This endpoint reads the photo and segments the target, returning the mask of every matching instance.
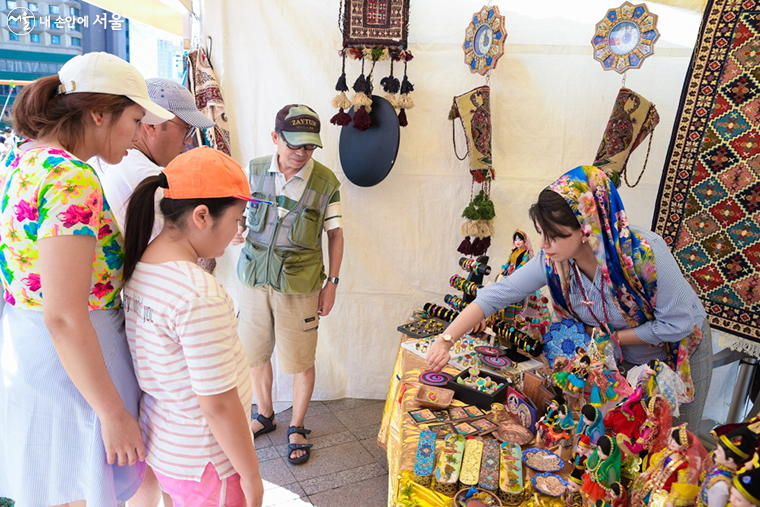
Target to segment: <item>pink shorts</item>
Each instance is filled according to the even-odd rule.
[[[154,469],[154,472],[163,491],[171,497],[175,507],[245,507],[245,497],[240,485],[240,476],[236,473],[224,479],[220,479],[215,468],[212,463],[208,463],[201,478],[200,482],[189,480],[181,480],[169,477],[162,474]]]

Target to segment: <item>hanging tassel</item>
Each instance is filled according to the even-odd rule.
[[[335,114],[330,120],[331,123],[338,126],[346,126],[350,124],[352,119],[350,115],[344,112],[343,108],[340,108],[338,113]]]
[[[484,252],[483,247],[482,241],[481,239],[476,237],[474,241],[472,241],[472,255],[476,257],[479,256],[483,255]]]
[[[405,109],[401,108],[398,114],[398,116],[399,126],[404,127],[408,125],[407,117],[405,111]]]
[[[482,246],[483,250],[483,254],[485,254],[490,246],[491,246],[491,238],[489,235],[488,237],[484,237],[481,241]]]
[[[364,105],[355,111],[353,120],[355,121],[353,127],[361,131],[367,130],[371,125],[371,119]]]
[[[353,86],[355,93],[353,98],[353,102],[355,110],[354,118],[354,128],[362,131],[368,129],[371,125],[371,120],[369,114],[371,109],[372,99],[368,96],[369,90],[369,84],[364,74],[364,61],[362,61],[362,72],[355,82]]]
[[[386,93],[383,97],[395,108],[396,106],[396,95],[400,88],[400,83],[398,79],[393,74],[393,60],[391,60],[390,67],[390,75],[382,79],[380,83],[383,89]]]
[[[340,126],[347,126],[351,121],[351,116],[343,111],[351,106],[351,102],[346,95],[346,93],[349,89],[347,83],[345,71],[345,65],[346,55],[343,53],[342,73],[337,82],[335,88],[340,93],[333,98],[332,102],[332,106],[340,111],[330,119],[330,123]]]
[[[408,125],[406,114],[404,110],[411,109],[415,106],[413,99],[409,95],[414,89],[414,85],[408,80],[407,71],[407,60],[404,61],[404,75],[400,87],[400,96],[395,105],[400,109],[399,116],[399,125],[403,127]],[[450,118],[452,113],[450,111]]]
[[[466,236],[465,238],[460,244],[457,250],[458,252],[463,254],[464,255],[470,256],[472,253],[472,244],[471,244],[469,236]]]

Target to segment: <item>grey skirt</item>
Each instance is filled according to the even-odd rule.
[[[89,507],[108,507],[120,505],[135,493],[144,476],[145,464],[140,462],[133,466],[107,465],[99,418],[75,386],[62,366],[44,322],[42,312],[18,309],[5,303],[0,320],[0,459],[0,496],[14,499],[17,505],[27,507],[44,507],[85,499]],[[90,319],[97,333],[109,375],[129,412],[137,418],[141,392],[136,380],[125,334],[123,312],[119,310],[90,311]]]

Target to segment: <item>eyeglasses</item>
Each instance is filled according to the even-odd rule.
[[[192,136],[195,133],[196,127],[192,126],[185,127],[185,126],[171,120],[166,121],[174,124],[177,125],[186,130],[186,131],[184,139],[186,140]]]
[[[286,144],[287,148],[291,150],[296,151],[302,148],[308,151],[313,151],[320,146],[314,144],[294,145],[289,144],[282,133],[282,131],[276,131],[282,141]]]

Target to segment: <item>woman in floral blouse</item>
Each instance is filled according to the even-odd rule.
[[[6,158],[0,176],[3,191],[0,206],[0,270],[5,298],[0,329],[0,422],[0,497],[9,497],[21,506],[40,507],[64,504],[96,506],[117,506],[134,494],[142,480],[145,450],[136,419],[139,393],[125,336],[119,295],[123,260],[122,237],[104,198],[99,178],[85,161],[96,155],[111,164],[117,164],[132,146],[139,122],[160,123],[173,115],[150,102],[145,81],[133,65],[106,53],[92,53],[70,59],[57,75],[41,78],[23,89],[14,106],[14,128],[30,140],[19,143]]]

